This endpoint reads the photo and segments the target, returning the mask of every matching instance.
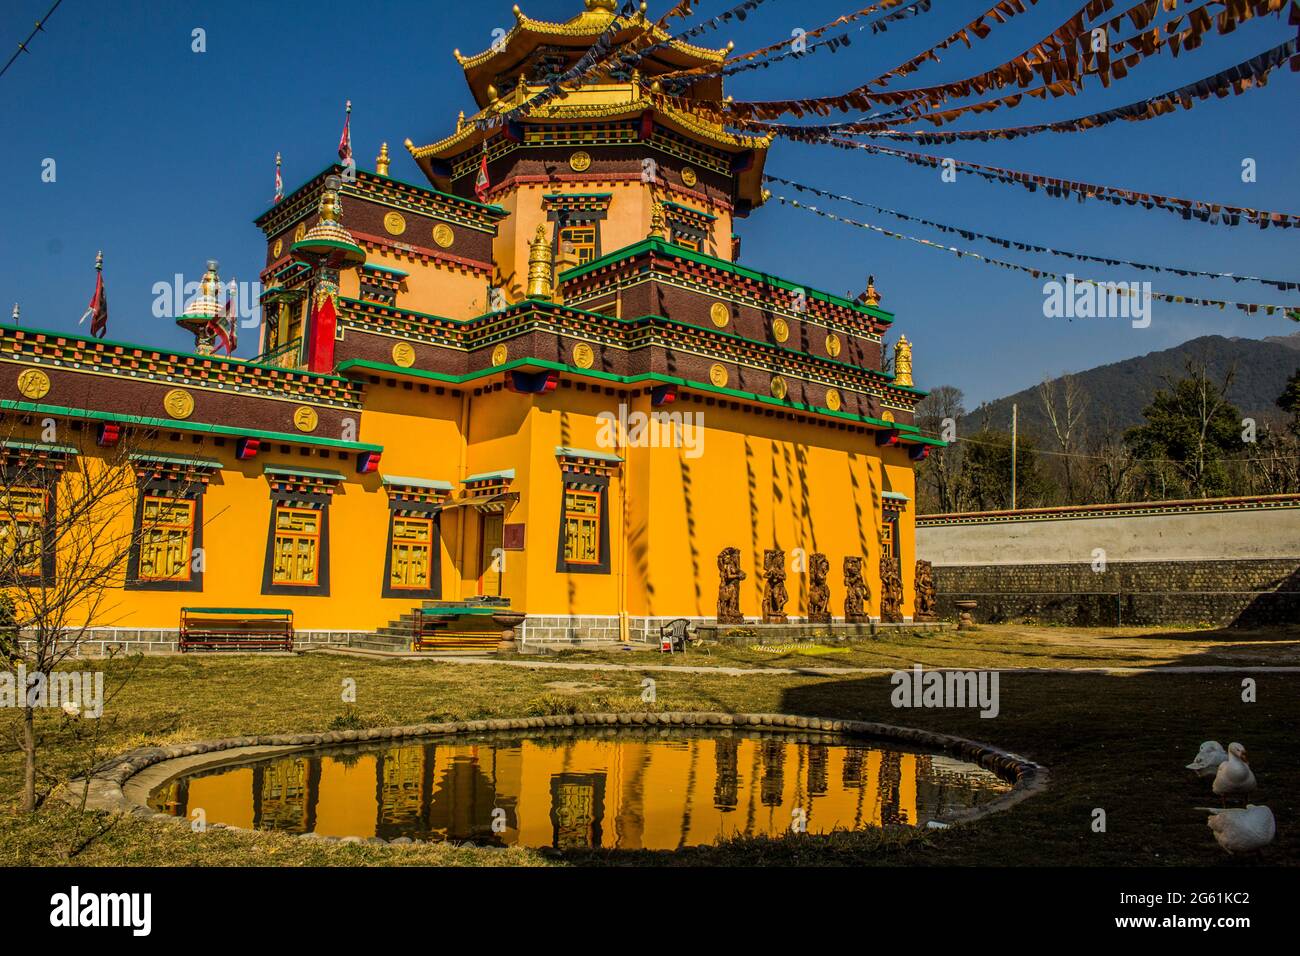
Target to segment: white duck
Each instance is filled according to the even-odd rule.
[[[1255,777],[1248,763],[1245,749],[1242,744],[1234,742],[1229,744],[1227,758],[1218,768],[1212,786],[1213,792],[1220,797],[1243,796],[1255,790],[1257,785]]]
[[[1248,852],[1262,848],[1272,842],[1276,831],[1274,815],[1268,806],[1248,804],[1245,808],[1218,809],[1210,808],[1200,808],[1211,813],[1206,822],[1214,834],[1216,840],[1223,849],[1230,854]]]
[[[1210,740],[1202,743],[1195,759],[1185,768],[1195,772],[1198,777],[1214,777],[1219,766],[1228,758],[1227,752],[1218,741]]]

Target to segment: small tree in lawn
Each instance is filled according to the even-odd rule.
[[[133,546],[155,529],[136,524],[137,486],[127,436],[111,448],[96,448],[92,425],[78,432],[49,420],[11,422],[9,434],[0,439],[0,586],[5,594],[9,620],[0,622],[3,655],[10,670],[25,667],[26,686],[15,686],[21,708],[19,748],[25,758],[21,808],[29,813],[38,807],[38,755],[40,746],[33,689],[39,679],[52,686],[51,675],[65,662],[78,656],[92,629],[110,622]],[[59,440],[67,430],[72,443]]]

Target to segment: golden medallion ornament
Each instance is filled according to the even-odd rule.
[[[579,367],[585,369],[591,368],[594,362],[594,351],[590,345],[586,343],[579,343],[574,346],[572,353],[574,363]]]
[[[784,400],[788,393],[788,387],[786,381],[780,376],[773,376],[770,387],[773,396],[778,399]]]
[[[840,338],[835,333],[831,333],[826,336],[825,344],[826,353],[832,357],[838,357],[842,349],[842,344]]]
[[[591,156],[585,151],[580,150],[572,153],[569,159],[569,164],[572,170],[576,172],[584,172],[591,168],[592,162]]]
[[[308,433],[313,432],[317,427],[319,423],[319,418],[317,412],[312,408],[308,406],[299,406],[295,411],[293,417],[293,422],[296,428],[300,431]]]
[[[836,388],[831,388],[827,390],[825,398],[825,404],[827,408],[833,411],[839,411],[842,406],[842,397]]]
[[[293,240],[295,243],[300,241],[306,236],[306,225],[304,220],[298,224],[293,235]]]
[[[777,318],[773,320],[772,329],[773,335],[777,342],[785,343],[789,338],[790,333],[788,323],[782,318]]]
[[[881,420],[888,422],[895,422],[895,417],[893,412],[886,408],[881,414]]]
[[[689,187],[694,187],[698,181],[698,176],[695,170],[689,166],[684,166],[681,171],[681,177],[683,184]]]
[[[713,364],[709,374],[711,383],[716,387],[725,387],[728,382],[728,373],[724,366],[720,364]]]
[[[406,229],[406,222],[403,216],[399,212],[393,211],[386,213],[383,219],[383,224],[386,231],[391,235],[397,236],[403,234]]]
[[[491,361],[493,366],[500,366],[506,363],[508,355],[508,351],[505,344],[498,344],[494,349],[491,356]]]
[[[20,373],[17,378],[18,389],[23,396],[30,399],[40,399],[50,392],[51,384],[50,379],[46,373],[38,369],[29,369]]]
[[[283,239],[277,239],[273,245],[272,250],[272,254],[273,258],[277,259],[281,256],[283,249]]]
[[[415,350],[411,344],[404,342],[399,342],[392,347],[392,357],[395,364],[404,368],[409,368],[414,364],[416,356]]]
[[[194,400],[190,393],[182,389],[172,389],[164,395],[163,404],[165,409],[169,416],[176,419],[188,419],[194,411]]]
[[[440,223],[432,229],[432,238],[439,247],[444,248],[449,248],[453,244],[455,236],[453,230],[446,223]]]
[[[714,325],[719,328],[726,327],[730,319],[730,311],[725,303],[719,302],[715,302],[710,309],[710,317]]]

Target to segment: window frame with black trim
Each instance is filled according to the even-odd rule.
[[[40,554],[34,563],[38,563],[38,567],[30,573],[17,571],[14,582],[0,582],[0,586],[16,586],[20,577],[28,585],[51,586],[54,582],[56,571],[56,557],[55,550],[46,539],[48,523],[50,514],[57,514],[58,500],[57,492],[61,471],[55,470],[46,471],[42,469],[39,474],[50,476],[44,487],[27,483],[10,485],[6,476],[0,491],[0,496],[7,496],[15,492],[39,494],[42,498],[42,510],[39,522],[32,522],[37,525],[37,537],[40,542]],[[1,521],[12,520],[15,528],[20,524],[19,520],[10,507],[0,507]]]
[[[287,488],[276,486],[295,482],[273,480],[261,593],[267,595],[330,596],[330,530],[329,513],[332,493],[322,490],[305,490],[301,487]],[[282,509],[293,511],[316,511],[319,515],[319,523],[315,533],[316,547],[315,582],[300,584],[275,580],[276,540],[279,535],[278,517]]]
[[[436,503],[392,497],[389,501],[389,516],[381,595],[385,598],[440,599],[442,595],[441,580],[441,505]],[[428,544],[429,554],[428,584],[424,587],[396,586],[393,581],[394,556],[397,543],[397,522],[411,519],[427,520],[431,523]]]
[[[611,557],[609,541],[609,493],[610,475],[586,474],[565,470],[562,474],[559,524],[557,538],[557,573],[607,574],[611,572]],[[592,562],[570,560],[567,556],[569,513],[569,495],[574,492],[595,494],[597,502],[597,561]]]
[[[194,555],[203,548],[203,499],[207,484],[198,480],[141,471],[137,483],[138,495],[133,517],[133,534],[129,549],[124,589],[136,591],[160,591],[199,592],[203,590],[203,561],[195,568]],[[183,565],[187,572],[187,578],[139,577],[145,550],[145,513],[149,499],[174,502],[183,501],[191,505],[188,551]]]

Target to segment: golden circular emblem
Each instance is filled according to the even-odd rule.
[[[439,247],[444,248],[448,248],[453,244],[455,236],[453,230],[449,226],[444,223],[440,223],[432,229],[432,238]]]
[[[684,166],[681,171],[681,178],[683,183],[688,187],[694,187],[698,181],[698,177],[696,172],[691,166]]]
[[[589,169],[592,164],[591,156],[585,151],[580,150],[572,153],[569,159],[569,164],[572,170],[576,172],[583,172]]]
[[[590,345],[586,343],[579,343],[574,346],[572,353],[574,362],[578,367],[586,369],[592,367],[594,360],[594,351]]]
[[[305,237],[306,231],[306,225],[304,220],[298,224],[293,235],[293,240],[295,243],[300,241]]]
[[[313,408],[306,406],[300,406],[295,411],[293,417],[293,421],[296,428],[303,432],[312,432],[317,428],[319,421],[318,414]]]
[[[782,318],[774,318],[772,326],[773,335],[777,342],[787,342],[790,333],[788,323]]]
[[[840,393],[835,388],[831,388],[826,391],[825,403],[826,407],[833,411],[838,411],[842,406],[842,399]]]
[[[494,349],[491,356],[491,361],[493,366],[501,366],[506,362],[508,354],[507,348],[505,344],[498,344]]]
[[[51,385],[50,380],[46,373],[38,369],[28,369],[18,375],[17,382],[20,393],[25,397],[31,399],[40,399],[50,392]]]
[[[842,343],[838,336],[833,333],[826,335],[825,347],[828,354],[832,357],[837,357],[840,353],[842,349]]]
[[[730,317],[730,311],[725,303],[719,302],[715,302],[710,309],[710,317],[714,325],[720,328],[724,327],[728,324]]]
[[[174,419],[187,419],[194,411],[194,399],[188,392],[182,389],[172,389],[164,396],[163,403],[166,411]]]
[[[771,383],[771,391],[774,397],[780,399],[784,399],[788,392],[787,382],[780,376],[773,376]]]
[[[413,346],[405,342],[399,342],[392,347],[392,356],[395,364],[405,368],[411,367],[415,363],[416,354]]]
[[[881,414],[881,420],[889,422],[894,422],[895,418],[894,414],[891,410],[885,409]]]
[[[383,224],[386,231],[390,234],[395,236],[403,234],[406,229],[406,222],[403,216],[399,213],[395,211],[390,211],[383,217]]]
[[[272,250],[272,256],[277,259],[281,256],[283,249],[283,239],[277,239],[273,245]]]
[[[725,387],[728,382],[728,374],[726,369],[720,364],[713,364],[710,370],[710,380],[713,385],[717,387]]]

